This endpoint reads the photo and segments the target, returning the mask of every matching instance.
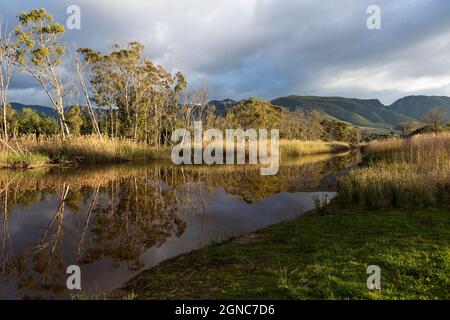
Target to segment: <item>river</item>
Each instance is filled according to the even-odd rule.
[[[123,284],[141,271],[176,256],[231,237],[249,233],[263,227],[296,217],[314,208],[314,200],[329,201],[336,195],[336,177],[359,162],[358,153],[337,154],[306,157],[282,163],[277,176],[262,176],[256,166],[175,166],[168,162],[157,161],[146,164],[129,163],[116,165],[88,166],[76,168],[51,168],[28,170],[0,170],[1,229],[0,234],[0,299],[71,298],[78,291],[69,291],[66,286],[68,265],[78,265],[81,269],[82,294],[86,296],[99,296]]]

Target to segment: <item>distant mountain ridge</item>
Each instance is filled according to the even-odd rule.
[[[384,106],[378,99],[363,99],[336,97],[297,96],[292,95],[285,97],[277,98],[272,100],[272,104],[286,107],[288,110],[293,111],[301,109],[306,110],[316,110],[327,116],[356,125],[366,127],[392,126],[401,122],[412,121],[415,119],[403,114],[393,111],[388,107]]]
[[[387,106],[382,104],[378,99],[362,99],[339,97],[328,97],[291,95],[289,96],[281,97],[271,100],[272,104],[285,107],[290,111],[302,110],[306,111],[315,110],[319,111],[325,119],[332,119],[341,121],[364,127],[371,127],[388,128],[403,122],[420,121],[429,109],[435,107],[439,108],[450,122],[450,97],[424,96],[407,96],[396,101],[391,105]],[[223,115],[229,107],[235,106],[238,102],[230,99],[220,101],[216,100],[210,102],[215,106],[217,114]]]
[[[393,111],[398,112],[411,117],[419,119],[431,108],[436,107],[446,116],[448,121],[450,121],[450,97],[444,96],[408,96],[398,100],[393,103],[390,107]]]
[[[56,110],[52,108],[44,106],[38,105],[25,105],[20,103],[14,102],[10,103],[10,104],[15,110],[19,112],[22,111],[23,108],[30,108],[34,110],[47,116],[55,117],[56,119],[57,115]]]

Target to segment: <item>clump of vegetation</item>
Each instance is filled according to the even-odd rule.
[[[329,203],[329,200],[327,195],[321,196],[318,195],[313,197],[314,204],[316,213],[317,213],[321,215],[327,214],[327,207]]]
[[[366,166],[350,173],[342,178],[339,183],[339,198],[343,206],[354,205],[375,209],[391,207],[396,208],[445,206],[450,204],[450,134],[437,134],[416,136],[409,139],[396,139],[372,142],[367,145],[365,152]]]
[[[7,168],[25,168],[36,167],[44,165],[49,163],[51,161],[47,155],[40,153],[24,152],[20,152],[4,151],[0,153],[0,167]]]

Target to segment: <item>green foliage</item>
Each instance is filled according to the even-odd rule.
[[[42,134],[50,136],[56,134],[57,130],[57,126],[56,122],[54,118],[43,115],[30,108],[23,108],[19,114],[15,113],[11,113],[11,117],[15,118],[17,122],[17,133],[20,135],[24,135],[35,134],[37,138]],[[13,123],[13,119],[8,122]]]
[[[333,120],[329,121],[325,120],[321,123],[324,129],[324,133],[323,138],[328,141],[341,141],[350,143],[354,144],[358,144],[361,139],[361,131],[356,128],[351,128],[345,123],[338,121]]]
[[[3,164],[0,157],[0,165],[5,166],[9,168],[26,168],[32,166],[38,166],[46,164],[50,162],[50,160],[48,156],[44,154],[40,153],[30,153],[26,152],[21,154],[11,153],[6,153],[6,160]]]
[[[54,21],[52,15],[43,9],[33,9],[29,12],[23,12],[19,14],[19,26],[16,28],[15,33],[17,38],[16,43],[18,57],[17,61],[23,66],[30,62],[35,65],[40,65],[47,64],[55,67],[61,63],[61,58],[65,53],[65,47],[58,41],[64,35],[64,27],[60,24]]]
[[[226,114],[226,121],[235,128],[241,128],[245,130],[250,128],[257,129],[272,129],[279,128],[283,118],[283,109],[273,106],[270,102],[262,100],[258,98],[250,98],[250,99],[242,101],[236,106],[228,110]]]
[[[13,136],[17,136],[18,132],[19,123],[19,119],[17,111],[8,104],[6,107],[6,115],[8,130],[9,134]],[[3,126],[4,128],[3,120],[0,124],[0,127],[3,133],[4,130]]]
[[[29,108],[24,108],[21,113],[19,119],[19,134],[32,134],[30,133],[36,134],[40,133],[41,117],[33,110]]]
[[[42,115],[41,118],[41,123],[40,130],[41,128],[41,133],[47,135],[47,136],[51,136],[57,134],[58,128],[57,124],[54,118],[53,117],[45,116]]]
[[[151,61],[141,56],[144,46],[138,42],[132,41],[125,48],[115,45],[109,54],[103,55],[90,49],[85,48],[77,50],[84,56],[85,62],[89,64],[90,72],[90,82],[94,89],[94,100],[99,107],[109,109],[109,114],[107,118],[101,112],[100,126],[108,131],[110,135],[126,137],[155,144],[159,144],[161,132],[172,130],[177,117],[180,117],[179,102],[179,95],[186,87],[187,83],[183,74],[179,72],[173,76],[160,66],[156,65]]]
[[[70,109],[66,116],[66,122],[69,127],[70,131],[73,135],[78,135],[80,134],[83,123],[83,118],[81,113],[81,109],[79,105],[76,105],[71,108]]]
[[[81,106],[80,108],[81,112],[80,114],[82,121],[82,123],[80,127],[80,134],[85,135],[89,135],[93,133],[93,125],[88,111],[86,106]]]

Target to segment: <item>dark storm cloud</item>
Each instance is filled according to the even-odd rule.
[[[139,40],[145,44],[147,55],[173,72],[180,70],[186,73],[192,84],[204,80],[212,87],[216,98],[243,98],[254,95],[270,98],[286,94],[335,95],[368,98],[379,98],[387,104],[404,95],[422,94],[450,95],[450,18],[450,0],[399,0],[395,1],[337,0],[298,0],[162,0],[94,1],[40,1],[38,6],[47,8],[61,23],[67,19],[66,8],[72,4],[80,5],[82,15],[82,30],[68,30],[65,38],[67,43],[103,51],[112,43],[125,43],[129,40]],[[37,6],[35,1],[2,1],[1,14],[10,25],[15,25],[17,12]],[[382,29],[370,31],[366,26],[366,8],[374,3],[381,8]],[[20,91],[24,92],[23,99],[31,103],[30,88],[35,84],[24,76],[15,76],[13,86],[14,98],[20,99]]]

